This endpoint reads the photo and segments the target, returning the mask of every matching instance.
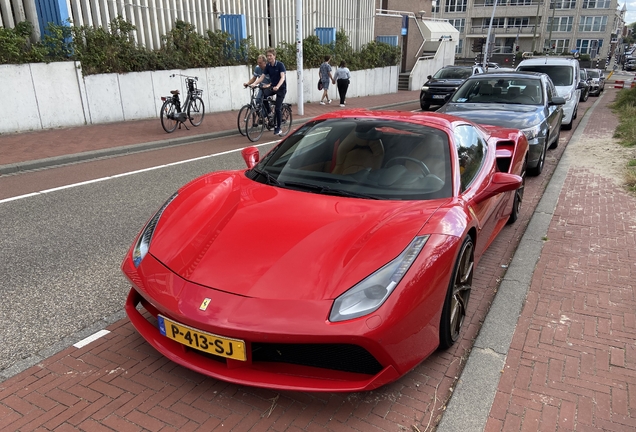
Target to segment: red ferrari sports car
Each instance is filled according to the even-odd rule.
[[[441,114],[356,110],[325,115],[306,123],[261,158],[254,146],[241,151],[248,169],[210,173],[190,182],[169,198],[144,226],[124,260],[121,268],[132,284],[125,307],[132,324],[150,344],[172,361],[203,374],[234,383],[278,389],[313,391],[359,391],[373,389],[400,378],[439,347],[449,347],[458,339],[470,294],[474,265],[506,223],[516,221],[522,199],[528,146],[525,136],[516,129],[485,128],[459,118]]]

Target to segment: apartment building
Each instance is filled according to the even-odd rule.
[[[589,54],[592,59],[606,59],[620,40],[624,23],[625,7],[619,10],[617,0],[439,0],[433,2],[431,16],[446,19],[460,31],[460,39],[456,49],[456,59],[475,59],[484,49],[483,44],[487,37],[492,18],[492,32],[490,36],[490,54],[508,54],[511,58],[516,51],[527,52],[541,52],[568,53],[577,50],[581,54]]]

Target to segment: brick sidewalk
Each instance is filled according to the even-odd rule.
[[[636,199],[607,177],[577,166],[575,159],[569,168],[524,307],[515,332],[487,426],[487,431],[515,430],[548,431],[592,430],[625,431],[636,429]],[[606,108],[595,112],[583,135],[587,139],[611,137],[619,120]],[[606,96],[604,102],[609,103],[615,98]]]

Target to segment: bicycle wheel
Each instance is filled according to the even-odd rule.
[[[292,111],[290,105],[284,105],[281,110],[281,135],[286,136],[291,129],[292,123]]]
[[[247,104],[240,108],[237,119],[237,123],[238,129],[241,135],[245,136],[246,134],[245,126],[246,124],[246,118],[249,112],[250,112],[251,106]]]
[[[188,117],[192,126],[198,126],[202,123],[205,113],[205,109],[203,100],[199,97],[194,97],[190,102],[189,106],[187,111]]]
[[[264,128],[264,123],[263,119],[255,109],[251,107],[250,111],[246,117],[245,124],[246,134],[249,140],[253,142],[257,141],[262,135]]]
[[[160,117],[162,126],[164,130],[168,133],[175,131],[178,125],[178,121],[173,117],[176,112],[176,106],[172,100],[166,100],[163,104],[161,110]]]

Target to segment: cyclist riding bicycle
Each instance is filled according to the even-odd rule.
[[[286,83],[285,76],[286,72],[285,65],[281,62],[276,60],[276,50],[270,47],[266,52],[266,56],[268,62],[263,72],[265,72],[250,86],[255,87],[263,81],[266,74],[268,75],[271,81],[271,86],[265,90],[265,97],[276,93],[275,112],[275,120],[276,124],[274,134],[278,136],[282,136],[281,130],[282,114],[282,107],[286,92]]]
[[[257,66],[255,67],[253,75],[248,82],[244,83],[244,87],[247,87],[253,84],[260,77],[264,74],[264,70],[267,64],[266,57],[263,55],[259,55],[257,58]],[[263,106],[266,111],[263,112],[268,113],[270,109],[269,104],[267,100],[264,101],[264,96],[262,88],[268,87],[271,83],[269,75],[265,75],[264,79],[262,81],[262,86],[258,88],[255,99],[258,105]]]

